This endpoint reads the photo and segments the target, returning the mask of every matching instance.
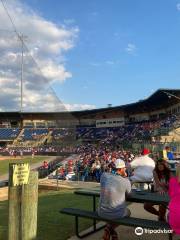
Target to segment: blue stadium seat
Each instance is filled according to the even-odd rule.
[[[26,128],[24,129],[23,140],[33,140],[41,136],[49,134],[48,133],[48,129],[45,128],[41,129],[43,128],[32,129]]]
[[[20,129],[18,128],[0,128],[0,139],[3,140],[11,140],[15,139],[18,135],[20,131]]]

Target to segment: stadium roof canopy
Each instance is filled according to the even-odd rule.
[[[169,107],[170,106],[180,102],[180,89],[159,89],[147,98],[143,100],[140,100],[137,102],[124,105],[112,107],[103,108],[90,110],[75,112],[73,113],[80,114],[91,114],[101,112],[107,112],[117,110],[123,110],[129,114],[136,113],[151,111]]]
[[[0,115],[1,117],[12,118],[12,116],[22,118],[28,116],[39,116],[44,117],[49,115],[53,116],[57,118],[58,117],[68,116],[69,113],[72,117],[80,117],[87,116],[91,117],[96,114],[99,113],[107,113],[113,111],[122,111],[128,114],[139,113],[158,110],[164,108],[166,108],[180,102],[180,89],[159,89],[147,98],[142,100],[140,100],[137,102],[119,106],[102,108],[96,109],[79,111],[65,112],[1,112]]]

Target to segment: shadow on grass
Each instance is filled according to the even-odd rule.
[[[6,240],[8,239],[7,235],[8,225],[8,201],[2,201],[4,202],[0,202],[0,239],[2,240]]]
[[[42,192],[39,194],[38,213],[38,227],[37,240],[66,240],[70,237],[73,236],[75,231],[74,226],[74,217],[64,215],[59,213],[59,210],[66,207],[72,207],[84,209],[92,209],[92,202],[91,198],[76,195],[71,191],[64,190],[56,192],[54,191]],[[8,201],[0,202],[0,240],[7,240],[8,222]],[[80,222],[80,229],[83,230],[87,228],[92,225],[92,220],[82,219]]]

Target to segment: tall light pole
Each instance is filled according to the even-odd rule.
[[[19,39],[21,42],[21,76],[20,91],[20,110],[22,113],[23,109],[23,85],[24,69],[24,41],[27,37],[26,36],[22,34],[23,35],[18,35]]]
[[[23,60],[24,54],[24,48],[23,35],[20,36],[21,44],[22,51],[21,56],[21,101],[20,110],[22,113],[23,109],[23,72],[24,68],[23,70],[24,65],[23,67],[24,63],[24,58]]]

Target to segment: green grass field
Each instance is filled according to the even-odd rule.
[[[31,165],[39,162],[43,162],[45,160],[49,158],[50,157],[44,156],[35,156],[32,160],[32,157],[30,156],[26,157],[23,157],[23,159],[15,159],[11,158],[13,159],[1,160],[0,163],[0,176],[8,173],[9,163],[23,163],[21,162],[25,163],[23,162],[27,163],[30,163]]]
[[[59,213],[59,210],[65,207],[74,207],[84,209],[92,209],[92,199],[90,198],[80,196],[73,194],[73,192],[69,190],[62,190],[58,192],[53,191],[45,192],[39,194],[38,213],[38,231],[37,240],[67,240],[70,236],[74,235],[74,217],[63,215]],[[0,202],[0,240],[7,240],[8,222],[8,201]],[[92,225],[92,221],[90,220],[83,219],[80,223],[81,230],[85,229],[91,225]]]

